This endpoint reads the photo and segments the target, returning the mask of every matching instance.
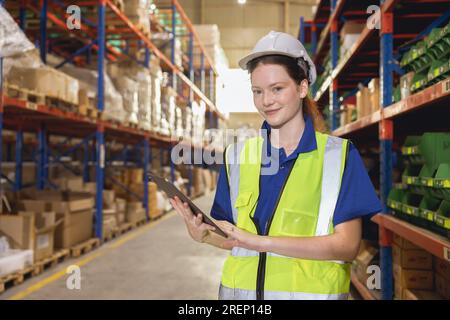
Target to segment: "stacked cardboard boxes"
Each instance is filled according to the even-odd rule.
[[[45,211],[47,208],[39,204],[28,203],[26,206],[27,210],[31,208],[34,211],[22,211],[15,215],[0,215],[0,235],[6,236],[13,249],[30,250],[33,252],[33,260],[38,261],[50,257],[54,251],[54,241],[55,229],[62,221],[56,221],[56,216],[55,212]]]
[[[380,93],[379,82],[379,78],[374,78],[369,82],[368,87],[369,91],[370,109],[369,113],[371,114],[371,113],[375,112],[380,109]]]
[[[450,262],[445,260],[434,257],[433,265],[435,277],[435,288],[437,293],[443,298],[449,300],[450,298]]]
[[[47,190],[41,190],[25,190],[20,193],[21,202],[26,209],[37,208],[41,208],[40,212],[47,211],[51,211],[56,213],[56,221],[63,220],[56,226],[55,235],[55,248],[69,248],[91,238],[93,234],[93,215],[94,199],[91,194],[80,192],[74,192]]]
[[[126,218],[126,222],[128,222],[134,224],[142,221],[147,218],[146,217],[145,209],[143,207],[142,202],[134,201],[129,201],[127,204]]]
[[[358,119],[362,118],[370,114],[371,113],[371,109],[370,102],[371,104],[370,97],[370,93],[369,88],[368,88],[364,86],[360,86],[360,90],[356,93],[356,103],[357,115]]]
[[[395,290],[395,298],[400,299],[405,299],[406,297],[411,296],[411,290],[424,290],[433,292],[434,286],[434,276],[432,264],[432,257],[430,253],[418,247],[407,240],[395,235],[394,238],[394,242],[392,247],[393,265],[394,284]]]
[[[359,252],[356,258],[353,262],[352,267],[352,272],[364,286],[367,284],[370,273],[368,271],[369,267],[375,265],[379,265],[379,250],[371,243],[362,239]]]
[[[45,97],[55,98],[69,103],[74,105],[78,105],[78,97],[79,85],[78,80],[71,77],[57,70],[47,66],[38,68],[15,67],[14,65],[6,79],[6,80],[9,85],[14,85],[20,88],[29,90],[47,96]]]

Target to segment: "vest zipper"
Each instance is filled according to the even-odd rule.
[[[264,300],[264,296],[265,276],[267,256],[267,252],[260,252],[259,255],[258,271],[257,275],[256,294],[256,300]],[[255,221],[253,217],[250,217],[256,228],[258,233],[258,235],[267,236],[269,232],[273,219],[275,213],[277,208],[283,192],[288,180],[293,168],[295,164],[295,160],[290,168],[287,176],[282,186],[272,213],[269,220],[266,223],[264,232],[261,231],[258,224]]]

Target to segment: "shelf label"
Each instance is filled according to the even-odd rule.
[[[27,109],[36,110],[37,110],[37,104],[32,102],[27,101],[26,106]]]
[[[443,250],[444,250],[443,255],[444,260],[450,261],[450,248],[446,247],[444,247]]]
[[[104,144],[101,144],[100,149],[100,166],[103,170],[105,166],[105,148]]]
[[[450,80],[446,80],[448,81],[443,82],[443,93],[446,93],[450,91]]]

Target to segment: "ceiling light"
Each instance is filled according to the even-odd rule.
[[[238,4],[241,4],[242,5],[246,3],[246,0],[238,0]]]

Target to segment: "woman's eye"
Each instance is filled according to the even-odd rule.
[[[275,87],[274,90],[276,92],[278,92],[282,90],[284,88],[279,87]]]
[[[253,90],[253,94],[259,94],[262,92],[258,90]]]

